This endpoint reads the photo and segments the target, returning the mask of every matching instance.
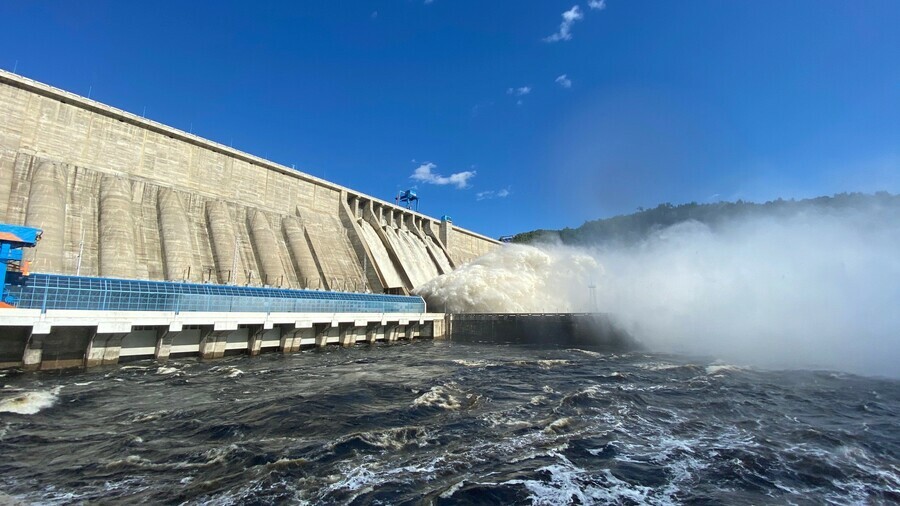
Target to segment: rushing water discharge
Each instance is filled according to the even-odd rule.
[[[416,288],[432,308],[444,308],[450,312],[608,312],[650,350],[715,356],[733,363],[779,368],[816,368],[900,378],[900,257],[900,207],[874,207],[865,209],[821,210],[806,209],[782,216],[753,216],[733,219],[714,227],[691,221],[658,230],[631,244],[608,244],[580,247],[507,245]]]
[[[682,223],[628,246],[585,248],[505,246],[441,277],[421,270],[409,273],[432,308],[474,312],[606,311],[644,345],[646,351],[622,353],[556,346],[552,335],[539,347],[446,341],[406,342],[232,358],[206,363],[179,359],[163,365],[149,362],[78,372],[24,374],[0,371],[0,503],[11,500],[53,504],[120,502],[239,504],[303,503],[316,504],[641,504],[698,503],[745,504],[900,503],[900,312],[900,217],[893,209],[738,220],[716,230],[697,223]],[[411,260],[429,253],[399,230],[384,229],[393,247]],[[363,227],[368,238],[379,241],[376,229]]]
[[[899,381],[823,371],[767,371],[684,357],[643,352],[612,354],[593,350],[421,341],[230,358],[206,363],[180,359],[164,365],[148,362],[83,372],[4,374],[0,405],[0,491],[22,501],[49,504],[120,502],[239,504],[304,503],[398,504],[407,503],[586,504],[590,503],[657,504],[688,502],[746,504],[896,503],[900,498]]]

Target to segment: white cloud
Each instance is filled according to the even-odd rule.
[[[602,10],[606,8],[605,0],[589,0],[588,3],[589,8],[593,10]]]
[[[508,187],[497,191],[491,190],[484,191],[476,193],[476,200],[480,201],[492,199],[497,198],[504,198],[512,194]]]
[[[564,88],[571,88],[572,84],[572,82],[567,76],[567,74],[562,74],[555,79],[555,82]]]
[[[533,89],[529,86],[521,86],[523,87],[511,88],[507,88],[507,94],[520,97],[530,94]]]
[[[468,187],[468,180],[476,176],[476,171],[465,171],[452,174],[446,177],[431,171],[437,167],[435,163],[427,162],[419,166],[409,178],[429,184],[442,185],[454,185],[458,189],[463,189]]]
[[[561,23],[557,32],[543,39],[547,42],[555,42],[563,40],[569,40],[572,38],[571,33],[571,26],[577,21],[581,20],[584,16],[579,6],[575,5],[570,9],[562,14],[563,21]]]

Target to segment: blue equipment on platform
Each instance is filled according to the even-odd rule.
[[[7,286],[16,286],[23,284],[23,279],[29,275],[29,262],[24,260],[22,248],[35,247],[42,234],[41,229],[0,223],[0,260],[2,272],[3,282],[0,286],[0,307],[11,307],[15,305],[16,301],[15,297],[9,293]]]
[[[400,204],[405,203],[407,209],[410,209],[413,203],[415,203],[415,209],[417,210],[419,198],[417,196],[416,192],[412,190],[404,190],[406,191],[401,191],[396,199],[397,203]]]

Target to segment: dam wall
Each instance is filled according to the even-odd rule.
[[[406,293],[419,285],[497,247],[500,243],[487,237],[211,141],[5,71],[0,71],[0,222],[42,228],[45,234],[31,256],[33,271],[75,275],[309,289]]]
[[[629,351],[640,347],[629,333],[615,322],[611,315],[599,313],[455,313],[448,317],[449,325],[448,335],[451,340],[464,343],[512,344],[545,347],[559,347],[584,346],[596,349]]]

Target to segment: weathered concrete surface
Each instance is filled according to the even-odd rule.
[[[4,71],[0,71],[0,221],[44,228],[44,238],[35,250],[35,271],[156,279],[179,280],[351,290],[411,289],[430,278],[498,247],[497,241],[205,139]],[[363,219],[376,229],[370,231],[360,224]]]
[[[605,313],[559,313],[537,314],[503,313],[461,313],[449,315],[449,336],[453,341],[501,344],[521,344],[547,346],[588,346],[619,350],[634,349],[640,347],[629,333],[619,326]]]

